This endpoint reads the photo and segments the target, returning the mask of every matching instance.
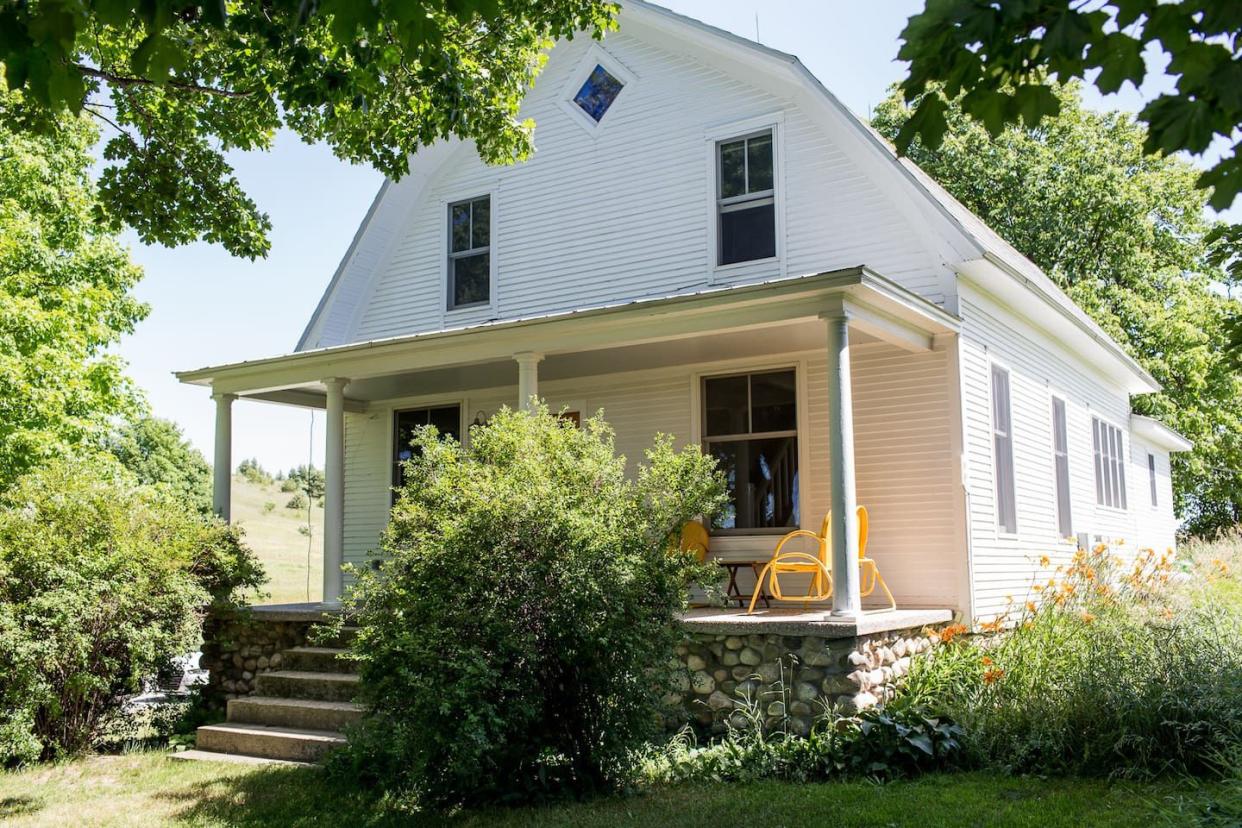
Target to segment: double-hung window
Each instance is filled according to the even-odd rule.
[[[1053,448],[1057,514],[1059,537],[1068,538],[1073,535],[1072,526],[1070,483],[1068,457],[1068,443],[1066,405],[1065,400],[1055,396],[1052,400],[1052,416]]]
[[[749,136],[718,142],[717,147],[717,213],[718,241],[717,264],[726,265],[774,257],[776,253],[774,149],[773,131],[766,130]]]
[[[992,365],[992,400],[997,526],[1001,531],[1012,534],[1017,532],[1012,426],[1009,371],[996,365]]]
[[[1123,509],[1127,509],[1123,437],[1121,429],[1097,418],[1093,418],[1093,443],[1097,500],[1097,504],[1108,507]]]
[[[449,246],[447,306],[450,310],[489,303],[491,286],[490,207],[490,195],[450,204],[448,221]]]
[[[709,378],[703,381],[703,432],[707,452],[716,459],[727,480],[729,501],[725,509],[713,519],[713,530],[784,531],[799,524],[798,441],[795,370],[787,370]]]

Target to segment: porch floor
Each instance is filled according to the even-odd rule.
[[[817,608],[813,609],[778,607],[757,610],[753,615],[738,608],[693,608],[683,615],[682,622],[687,629],[697,632],[725,634],[732,633],[767,633],[834,638],[846,638],[922,627],[952,621],[954,613],[951,609],[933,608],[898,609],[894,611],[868,611],[858,617],[844,618],[832,616],[827,609]],[[319,602],[255,605],[250,608],[256,617],[272,621],[311,621],[340,612],[340,605]]]

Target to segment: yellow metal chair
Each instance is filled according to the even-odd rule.
[[[706,562],[709,549],[709,533],[705,526],[697,521],[689,521],[682,526],[679,545],[680,550],[684,552],[692,552],[700,563]]]
[[[810,602],[830,599],[832,594],[832,582],[830,566],[830,541],[831,513],[827,513],[818,534],[807,530],[796,530],[785,535],[778,544],[773,556],[758,578],[756,596],[765,577],[770,579],[769,591],[773,597],[782,600]],[[869,597],[878,586],[888,599],[890,611],[896,609],[895,601],[874,560],[865,556],[869,533],[869,515],[864,505],[857,508],[859,537],[860,598]],[[812,581],[805,596],[786,596],[780,591],[779,575],[795,573],[813,573]],[[799,552],[781,553],[786,542],[796,537],[809,537],[818,541],[817,555]],[[756,600],[753,596],[747,614],[753,613]]]
[[[888,611],[896,611],[895,599],[881,575],[874,560],[866,557],[866,552],[869,530],[869,516],[865,506],[859,506],[857,511],[859,526],[860,598],[865,598],[871,595],[879,585],[889,602]]]
[[[829,534],[831,513],[824,520],[819,533],[801,529],[786,534],[779,542],[772,558],[759,574],[747,614],[753,613],[765,577],[769,579],[769,594],[773,599],[808,602],[821,601],[832,597],[832,581],[829,566]],[[811,583],[806,594],[799,596],[787,596],[782,593],[779,577],[783,574],[797,574],[812,573]],[[809,537],[817,542],[817,555],[804,552],[781,552],[787,542],[799,537]]]

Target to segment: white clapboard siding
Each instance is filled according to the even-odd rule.
[[[1139,466],[1129,429],[1129,397],[1119,384],[1088,368],[1050,336],[1026,323],[1020,316],[979,292],[964,289],[959,298],[963,321],[962,344],[963,417],[965,421],[975,610],[977,616],[986,617],[1004,611],[1009,599],[1019,603],[1030,596],[1032,583],[1050,578],[1051,570],[1039,561],[1047,555],[1053,567],[1067,560],[1076,546],[1059,537],[1052,445],[1051,401],[1054,394],[1065,398],[1073,532],[1125,542],[1125,551],[1151,546],[1162,550],[1171,544],[1173,521],[1170,492],[1156,521],[1142,519],[1149,502],[1145,451]],[[997,529],[989,376],[993,361],[1010,370],[1017,519],[1017,534],[1008,535]],[[1127,509],[1097,506],[1092,435],[1093,416],[1122,428],[1129,462],[1126,469]],[[1158,460],[1167,480],[1167,455],[1157,453]]]
[[[913,355],[887,345],[875,343],[855,347],[853,359],[858,495],[872,512],[871,551],[900,601],[908,605],[959,605],[965,555],[955,544],[947,396],[951,386],[944,352]],[[633,473],[657,433],[670,434],[679,446],[694,439],[692,388],[702,373],[772,368],[783,360],[767,356],[761,364],[695,365],[540,383],[540,392],[553,410],[569,405],[589,415],[601,410],[616,433],[616,450],[627,457],[627,469]],[[346,560],[357,563],[375,548],[387,519],[392,413],[398,409],[460,400],[468,422],[480,413],[487,417],[516,400],[515,387],[468,391],[424,400],[413,398],[372,404],[368,413],[351,415],[347,429]],[[806,398],[800,428],[809,467],[801,476],[805,488],[803,527],[817,529],[829,506],[826,359],[818,354],[790,355],[786,363],[802,373]],[[777,538],[767,536],[753,539],[732,538],[719,544],[724,557],[767,557]]]
[[[1178,524],[1174,514],[1169,455],[1164,449],[1146,444],[1139,437],[1131,440],[1130,463],[1127,480],[1130,500],[1129,504],[1135,519],[1134,548],[1151,548],[1159,554],[1175,547]],[[1152,504],[1148,454],[1155,458],[1156,485],[1156,504]]]
[[[537,122],[535,155],[525,163],[500,168],[483,165],[470,145],[463,145],[442,167],[410,210],[404,235],[378,268],[353,329],[318,344],[337,344],[475,323],[493,318],[509,319],[702,289],[707,286],[811,273],[864,264],[932,300],[943,301],[946,270],[887,196],[793,102],[747,83],[744,70],[730,74],[622,33],[610,35],[602,47],[637,76],[605,117],[605,128],[591,135],[561,108],[564,89],[592,43],[586,38],[557,45],[523,110]],[[712,273],[708,245],[711,222],[708,129],[718,124],[780,112],[785,260]],[[445,312],[446,203],[490,192],[494,217],[493,254],[497,262],[497,293],[493,307]]]

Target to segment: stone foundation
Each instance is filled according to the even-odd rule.
[[[760,716],[768,729],[783,724],[794,734],[808,734],[816,717],[831,707],[850,713],[890,700],[901,678],[908,672],[912,657],[933,647],[939,638],[931,626],[828,638],[807,624],[806,634],[798,635],[795,624],[782,624],[783,630],[764,631],[755,625],[740,625],[733,631],[715,629],[701,630],[688,623],[686,639],[677,649],[680,666],[677,689],[667,700],[671,709],[666,722],[673,728],[689,722],[718,734],[731,722],[739,727]]]
[[[281,610],[274,607],[257,607],[226,614],[214,614],[206,620],[200,666],[209,671],[208,682],[202,689],[203,700],[209,709],[224,709],[228,700],[253,693],[257,675],[282,668],[282,651],[308,644],[312,628],[322,620],[322,611]]]

